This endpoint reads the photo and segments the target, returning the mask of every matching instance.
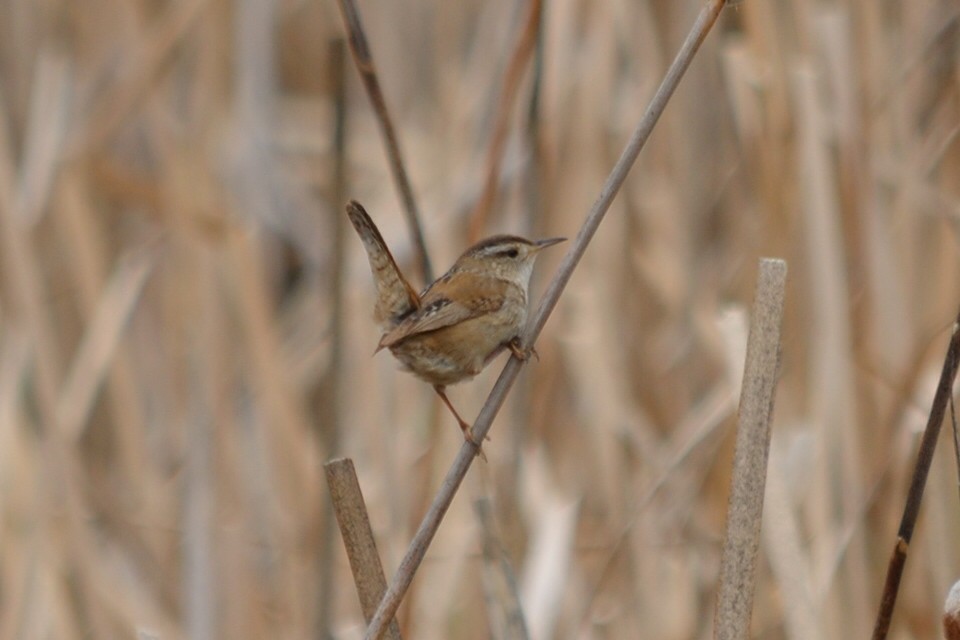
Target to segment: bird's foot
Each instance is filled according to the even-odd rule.
[[[539,355],[534,347],[532,346],[525,348],[521,347],[521,342],[519,338],[515,338],[506,345],[514,356],[523,362],[527,362],[531,356],[535,357],[538,362],[539,360]]]
[[[478,442],[476,438],[474,437],[471,425],[461,424],[461,429],[462,429],[465,441],[473,445],[476,449],[476,453],[486,464],[487,459],[482,449],[482,442]],[[485,436],[484,440],[490,440],[490,436]]]

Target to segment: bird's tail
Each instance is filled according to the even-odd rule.
[[[421,307],[420,297],[403,276],[378,229],[366,211],[358,202],[351,200],[346,206],[347,213],[365,248],[377,291],[377,300],[374,312],[374,318],[384,331],[388,330],[405,317]]]

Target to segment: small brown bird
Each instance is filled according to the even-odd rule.
[[[512,235],[498,235],[480,241],[463,253],[449,270],[418,295],[402,275],[380,233],[367,213],[359,203],[352,201],[347,204],[347,213],[366,250],[377,290],[377,298],[374,317],[384,331],[376,351],[387,347],[406,369],[431,384],[458,421],[466,439],[474,443],[471,426],[461,418],[446,396],[445,386],[475,377],[505,347],[523,361],[530,353],[519,348],[519,339],[526,322],[529,284],[535,259],[542,249],[565,240],[560,238],[531,241]]]

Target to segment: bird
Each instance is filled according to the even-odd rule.
[[[460,416],[446,395],[445,387],[474,378],[505,348],[524,361],[537,352],[521,347],[520,336],[526,324],[530,280],[535,261],[542,250],[566,239],[557,237],[533,241],[514,235],[495,235],[481,240],[464,251],[448,271],[417,293],[403,275],[378,229],[362,205],[352,199],[346,206],[347,214],[366,251],[376,289],[374,319],[383,331],[374,354],[387,348],[406,370],[430,384],[456,419],[465,439],[480,448],[473,436],[471,425]]]

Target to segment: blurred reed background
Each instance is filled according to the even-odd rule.
[[[430,390],[373,349],[372,280],[359,242],[343,220],[348,197],[364,202],[417,287],[421,284],[376,122],[342,40],[343,24],[333,0],[5,0],[0,12],[0,638],[359,638],[363,625],[339,534],[332,524],[321,464],[337,454],[354,458],[389,578],[460,443],[460,431]],[[781,379],[778,387],[754,629],[756,638],[865,638],[870,632],[918,441],[960,296],[960,7],[950,0],[854,1],[746,0],[726,10],[688,73],[537,344],[541,360],[527,366],[462,489],[399,612],[406,639],[520,637],[505,600],[500,560],[509,560],[533,638],[709,638],[745,336],[758,256],[783,257],[790,264]],[[360,7],[417,196],[434,267],[442,273],[477,234],[573,235],[701,5],[698,0],[544,2],[541,36],[509,102],[504,81],[528,12],[526,2],[363,2]],[[943,598],[960,571],[957,471],[945,428],[895,615],[895,638],[936,638]],[[487,215],[477,216],[498,110],[509,115],[498,193]],[[503,363],[500,359],[475,381],[449,390],[462,414],[475,416]],[[563,252],[557,249],[538,264],[534,287],[537,297]],[[337,101],[345,104],[344,147],[337,145]],[[483,535],[494,536],[503,555],[482,553]],[[476,505],[489,505],[486,535]]]

